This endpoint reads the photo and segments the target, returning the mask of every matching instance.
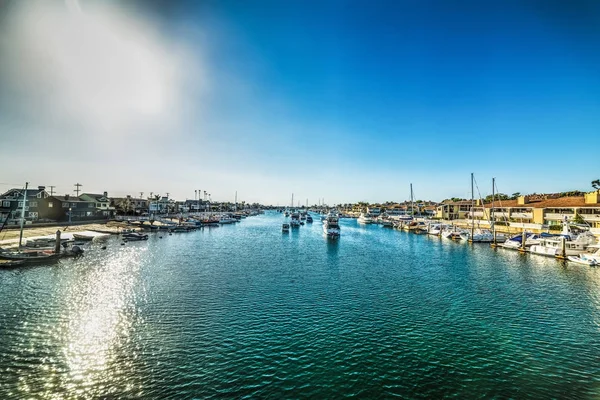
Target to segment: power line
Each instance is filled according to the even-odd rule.
[[[77,183],[74,186],[77,188],[74,190],[76,193],[77,197],[79,197],[80,187],[81,187],[84,185]]]

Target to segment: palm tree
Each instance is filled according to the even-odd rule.
[[[600,179],[596,179],[591,182],[592,187],[595,189],[600,191]]]

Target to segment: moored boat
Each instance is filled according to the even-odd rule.
[[[288,223],[283,223],[282,226],[282,232],[285,233],[289,232],[290,228],[290,224]]]
[[[136,232],[131,232],[133,233],[126,233],[122,235],[124,240],[131,241],[136,241],[147,240],[149,235]]]

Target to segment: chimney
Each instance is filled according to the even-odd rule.
[[[65,194],[64,198],[66,199],[64,200],[69,200],[69,196],[70,198],[69,194]]]
[[[107,192],[108,191],[104,191],[103,194],[104,197],[108,197]]]
[[[529,203],[530,201],[530,197],[528,196],[519,196],[517,200],[517,204],[520,205],[524,205]]]
[[[38,186],[38,190],[43,191],[41,190],[45,190],[45,186]]]

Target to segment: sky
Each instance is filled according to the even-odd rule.
[[[181,200],[195,198],[195,190],[210,192],[212,201],[242,201],[289,205],[292,194],[300,204],[402,201],[409,199],[411,182],[417,199],[438,201],[452,197],[471,197],[470,173],[475,173],[478,197],[490,194],[493,176],[501,193],[544,193],[591,189],[590,181],[600,178],[599,147],[600,135],[600,2],[592,0],[448,1],[388,0],[384,1],[268,0],[239,1],[97,0],[0,0],[0,192],[23,184],[54,186],[58,194],[73,193],[74,183],[81,183],[84,191],[118,196],[157,193]]]

